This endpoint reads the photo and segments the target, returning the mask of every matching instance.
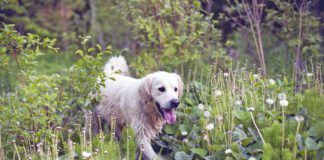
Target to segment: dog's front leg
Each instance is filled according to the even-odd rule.
[[[149,139],[145,138],[143,138],[139,141],[138,146],[139,148],[142,153],[142,159],[147,160],[155,160],[153,159],[157,158],[157,156],[152,147]]]

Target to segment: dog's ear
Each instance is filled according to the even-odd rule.
[[[140,96],[144,99],[146,100],[150,100],[152,99],[151,90],[152,82],[152,78],[146,77],[148,78],[143,79],[143,80],[140,85],[139,92]]]
[[[183,85],[184,85],[182,80],[180,76],[177,74],[175,74],[177,79],[178,87],[178,95],[179,97],[182,96],[183,92]]]

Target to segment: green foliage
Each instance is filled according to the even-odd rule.
[[[137,56],[135,61],[132,61],[131,66],[136,68],[135,73],[138,75],[143,75],[153,70],[161,70],[173,71],[176,69],[182,74],[187,73],[192,66],[192,62],[202,71],[208,71],[205,64],[206,62],[210,63],[221,62],[225,56],[225,51],[219,42],[220,40],[220,31],[213,27],[217,22],[210,15],[206,16],[201,13],[200,1],[164,1],[160,0],[156,1],[148,1],[140,0],[138,1],[130,1],[124,2],[124,6],[127,7],[127,14],[132,24],[132,31],[137,41],[138,48],[135,52],[141,55]],[[147,5],[142,5],[144,3]]]
[[[125,153],[126,160],[127,159],[129,160],[136,159],[135,155],[136,151],[136,145],[134,137],[135,137],[134,135],[134,131],[128,127],[127,126],[124,130],[123,128],[122,135],[122,148],[123,146],[122,150],[124,154]]]
[[[86,112],[92,109],[101,98],[97,93],[104,78],[102,70],[106,55],[124,54],[129,59],[131,70],[138,77],[157,70],[176,71],[181,74],[186,83],[181,105],[177,113],[179,123],[172,125],[166,125],[160,138],[155,145],[170,153],[167,158],[182,159],[272,159],[320,159],[324,156],[323,85],[322,66],[315,63],[322,63],[321,40],[318,29],[320,24],[318,19],[309,10],[308,3],[296,4],[284,1],[272,0],[265,3],[264,10],[261,25],[267,67],[270,72],[267,76],[260,76],[261,71],[249,63],[256,60],[253,38],[241,2],[229,3],[219,15],[213,15],[204,10],[204,6],[211,1],[190,0],[186,1],[141,0],[119,1],[111,0],[103,2],[98,0],[78,1],[47,1],[43,2],[33,0],[29,1],[0,1],[0,18],[15,25],[2,24],[0,30],[0,159],[135,159],[136,146],[133,131],[129,128],[123,129],[121,141],[115,141],[113,130],[103,128],[98,135],[92,135],[91,128],[87,123],[91,114]],[[301,77],[292,80],[295,56],[298,49],[307,64],[299,73]],[[222,23],[230,23],[232,30],[226,39],[225,31],[218,28]],[[236,59],[250,59],[243,64],[230,61],[228,57]],[[52,38],[42,38],[48,35]]]
[[[259,159],[289,159],[289,156],[294,157],[294,148],[298,148],[296,151],[296,157],[301,157],[306,148],[312,148],[316,152],[306,156],[314,158],[319,153],[318,142],[312,138],[309,133],[318,138],[316,126],[318,122],[312,121],[315,117],[322,115],[317,109],[317,113],[305,112],[312,105],[300,105],[307,102],[305,93],[294,93],[290,82],[285,78],[268,79],[238,66],[236,66],[225,73],[220,71],[215,67],[211,68],[211,74],[216,73],[215,77],[207,75],[202,77],[201,82],[194,81],[187,84],[187,90],[183,99],[184,103],[179,109],[178,115],[180,123],[172,127],[168,125],[163,129],[167,135],[163,135],[162,138],[168,145],[169,149],[174,151],[172,156],[181,157],[186,157],[197,156],[206,158],[210,157],[225,158],[233,157],[236,159],[247,159],[253,157]],[[318,92],[311,85],[307,92],[314,92],[313,99],[323,97],[323,94]],[[290,104],[286,106],[281,101],[286,101]],[[314,99],[314,105],[319,106]],[[170,134],[173,138],[169,138]]]
[[[278,121],[274,121],[272,125],[270,126],[272,127],[264,128],[264,135],[266,142],[267,142],[273,146],[277,148],[280,148],[282,144],[281,145],[282,141],[282,136],[281,138],[282,131],[282,127]]]
[[[2,84],[0,112],[1,135],[5,137],[5,144],[10,144],[13,139],[18,146],[31,145],[35,145],[41,143],[50,144],[51,151],[54,158],[59,155],[55,150],[58,146],[57,137],[53,139],[52,135],[63,136],[56,133],[56,129],[64,127],[73,128],[75,123],[81,124],[85,122],[78,117],[83,114],[82,111],[93,107],[92,102],[97,102],[100,98],[96,92],[102,84],[98,79],[104,79],[104,75],[101,70],[103,63],[101,61],[103,54],[110,54],[109,45],[104,52],[100,47],[86,49],[86,44],[90,37],[81,37],[82,41],[83,49],[75,52],[81,57],[74,65],[58,74],[46,75],[39,74],[36,69],[38,57],[47,54],[46,51],[51,50],[58,51],[54,46],[56,41],[47,38],[42,39],[37,35],[30,34],[23,36],[16,32],[13,25],[4,25],[1,29],[0,39],[1,39],[1,63],[2,70],[1,74],[9,76],[6,79],[17,78],[16,86],[10,90],[6,90]],[[7,156],[15,156],[17,152],[7,151]],[[93,52],[98,52],[93,56],[89,54]],[[18,152],[24,148],[17,147]],[[31,149],[30,153],[34,154]],[[113,144],[116,142],[109,142]]]

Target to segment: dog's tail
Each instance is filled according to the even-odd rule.
[[[116,73],[127,76],[129,75],[129,71],[128,66],[124,57],[123,56],[119,56],[117,57],[111,57],[105,65],[104,70],[105,74],[108,76],[112,75],[112,74]]]

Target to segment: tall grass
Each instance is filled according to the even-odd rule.
[[[157,152],[166,157],[196,159],[216,157],[222,159],[317,159],[321,154],[323,140],[320,131],[320,127],[323,123],[322,114],[323,106],[318,106],[324,102],[321,67],[315,67],[303,73],[303,86],[299,86],[302,92],[295,92],[294,83],[284,76],[268,77],[262,76],[261,71],[255,68],[248,69],[246,64],[242,66],[238,63],[223,71],[218,69],[215,65],[211,66],[208,74],[200,74],[196,69],[186,77],[185,94],[182,99],[182,103],[177,113],[180,121],[175,125],[166,125],[160,140],[164,145],[154,144],[161,147]],[[8,159],[91,159],[97,160],[104,159],[135,159],[136,146],[132,129],[128,127],[124,129],[121,140],[116,140],[114,129],[115,117],[111,115],[112,129],[100,128],[98,135],[91,135],[91,112],[83,116],[84,124],[72,124],[73,128],[57,127],[48,130],[49,135],[36,139],[36,135],[31,134],[24,137],[16,134],[12,143],[8,144],[8,140],[0,141],[0,153],[4,152],[4,156]],[[0,137],[4,131],[0,127]],[[170,150],[167,153],[161,150]],[[0,140],[5,140],[2,136]],[[311,97],[312,101],[307,100]]]

